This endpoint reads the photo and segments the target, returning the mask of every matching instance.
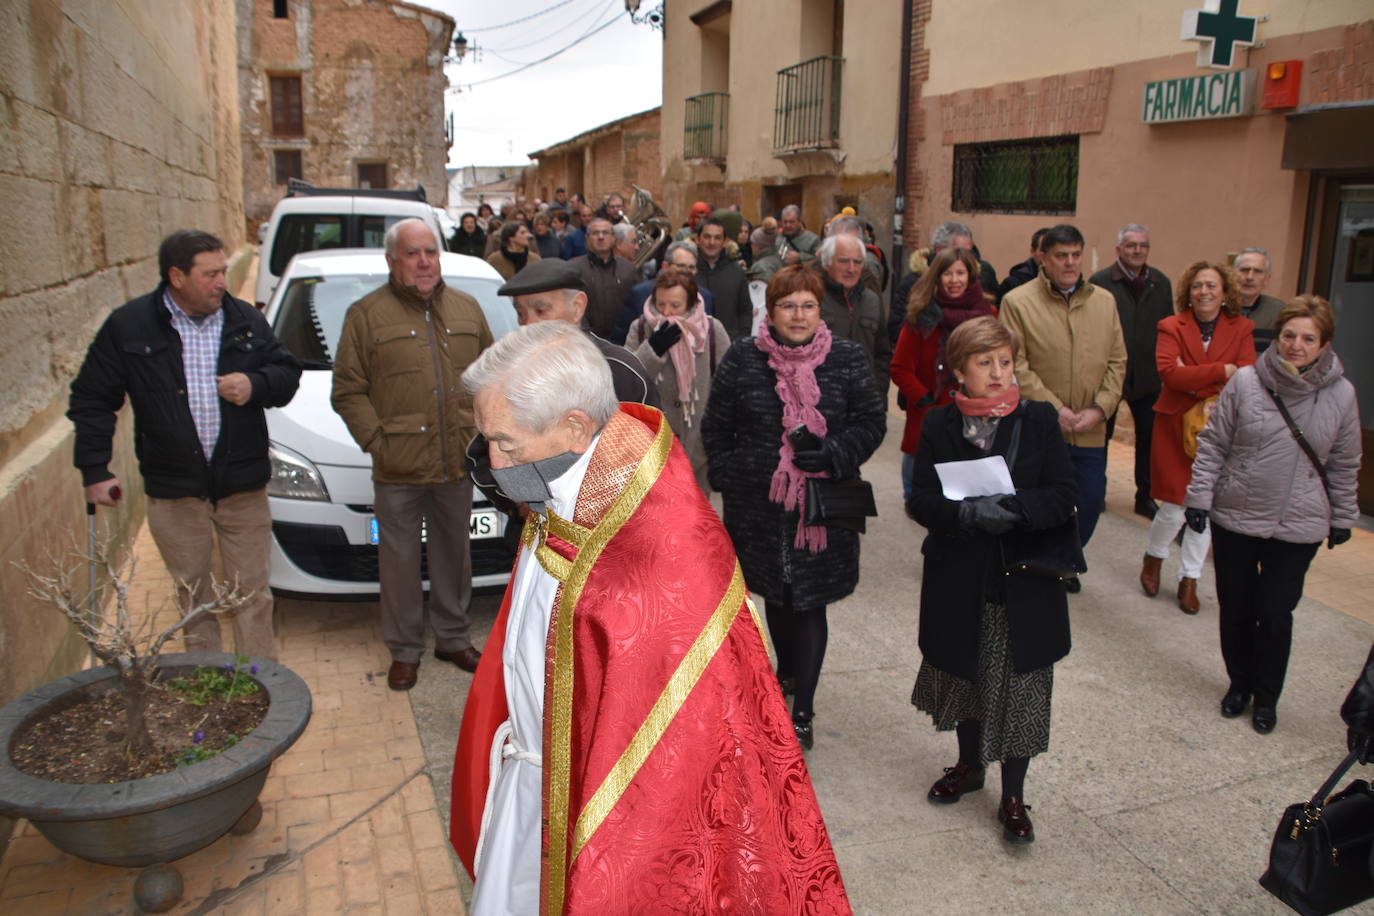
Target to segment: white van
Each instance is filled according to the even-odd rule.
[[[262,233],[254,300],[259,309],[265,308],[285,267],[296,254],[315,250],[343,248],[383,248],[386,230],[394,223],[406,218],[421,218],[431,225],[440,239],[444,238],[433,208],[426,201],[423,186],[410,190],[389,190],[321,188],[296,179],[288,181],[288,195],[276,205]]]

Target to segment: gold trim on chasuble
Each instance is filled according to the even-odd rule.
[[[731,580],[723,598],[681,661],[629,744],[580,814],[575,824],[572,859],[577,856],[617,803],[669,726],[726,637],[745,602],[747,594],[740,566],[736,561]]]
[[[553,656],[554,681],[551,693],[550,750],[545,756],[549,782],[547,884],[546,893],[542,895],[546,913],[559,914],[563,912],[569,862],[567,846],[569,811],[572,701],[574,684],[573,613],[593,566],[606,545],[629,519],[657,480],[666,465],[673,439],[669,424],[662,419],[652,444],[638,464],[625,487],[587,538],[559,589]]]

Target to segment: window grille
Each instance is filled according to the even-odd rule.
[[[842,57],[820,56],[778,71],[775,98],[774,149],[775,153],[837,146],[839,139]]]
[[[303,178],[302,153],[298,150],[277,150],[273,152],[275,184],[285,184],[292,178],[299,179]]]
[[[1079,161],[1079,138],[1075,135],[1046,138],[955,145],[951,210],[958,212],[1032,213],[1074,215],[1075,211]]]
[[[304,137],[301,77],[297,76],[269,76],[270,86],[272,134],[281,137]]]
[[[727,93],[714,92],[686,98],[686,106],[684,136],[684,159],[724,159],[726,155],[726,122],[729,97]]]

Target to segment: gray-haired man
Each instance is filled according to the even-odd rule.
[[[404,691],[415,685],[425,643],[420,540],[425,529],[430,584],[429,619],[436,641],[435,657],[474,672],[481,655],[470,643],[468,607],[472,590],[468,543],[472,488],[464,453],[475,426],[472,401],[458,383],[462,373],[494,340],[475,298],[444,285],[441,274],[438,238],[424,221],[410,218],[394,224],[385,237],[390,282],[354,303],[347,312],[333,372],[332,406],[346,423],[353,438],[372,457],[375,512],[379,530],[379,567],[383,635],[392,657],[387,686]]]
[[[1242,316],[1250,319],[1254,325],[1253,337],[1257,354],[1268,348],[1274,339],[1276,319],[1284,304],[1279,298],[1264,294],[1263,291],[1271,275],[1271,260],[1267,251],[1260,247],[1246,247],[1236,258],[1233,266],[1238,278]]]
[[[1117,233],[1116,262],[1092,275],[1090,282],[1111,292],[1115,299],[1128,356],[1122,397],[1132,414],[1135,432],[1134,476],[1135,484],[1134,512],[1147,518],[1153,518],[1157,508],[1150,494],[1150,454],[1155,402],[1161,390],[1161,380],[1155,364],[1155,347],[1158,334],[1158,322],[1174,313],[1171,283],[1167,276],[1146,264],[1150,249],[1149,229],[1139,224],[1128,224]],[[1109,443],[1114,433],[1116,412],[1109,417],[1106,436]]]

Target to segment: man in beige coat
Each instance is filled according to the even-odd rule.
[[[352,304],[346,316],[333,372],[332,405],[360,446],[372,456],[378,537],[383,635],[393,659],[387,685],[398,691],[414,687],[425,642],[421,563],[422,531],[426,533],[430,586],[429,619],[436,638],[435,657],[472,672],[481,656],[470,643],[468,609],[472,587],[468,543],[472,490],[464,452],[475,431],[473,404],[459,382],[462,372],[492,343],[493,337],[475,298],[443,285],[438,239],[424,221],[410,218],[394,224],[385,237],[386,255],[391,274],[389,283]]]
[[[1016,376],[1022,398],[1049,402],[1059,410],[1060,428],[1067,442],[1078,485],[1077,517],[1081,541],[1086,547],[1102,510],[1106,488],[1106,442],[1105,421],[1115,410],[1121,397],[1127,359],[1122,330],[1113,294],[1083,279],[1081,264],[1085,240],[1077,228],[1070,225],[1057,225],[1041,238],[1042,268],[1040,276],[1008,293],[1001,304],[1000,319],[1018,334],[1021,344],[1016,360]],[[1069,591],[1078,591],[1077,579],[1069,582]]]

